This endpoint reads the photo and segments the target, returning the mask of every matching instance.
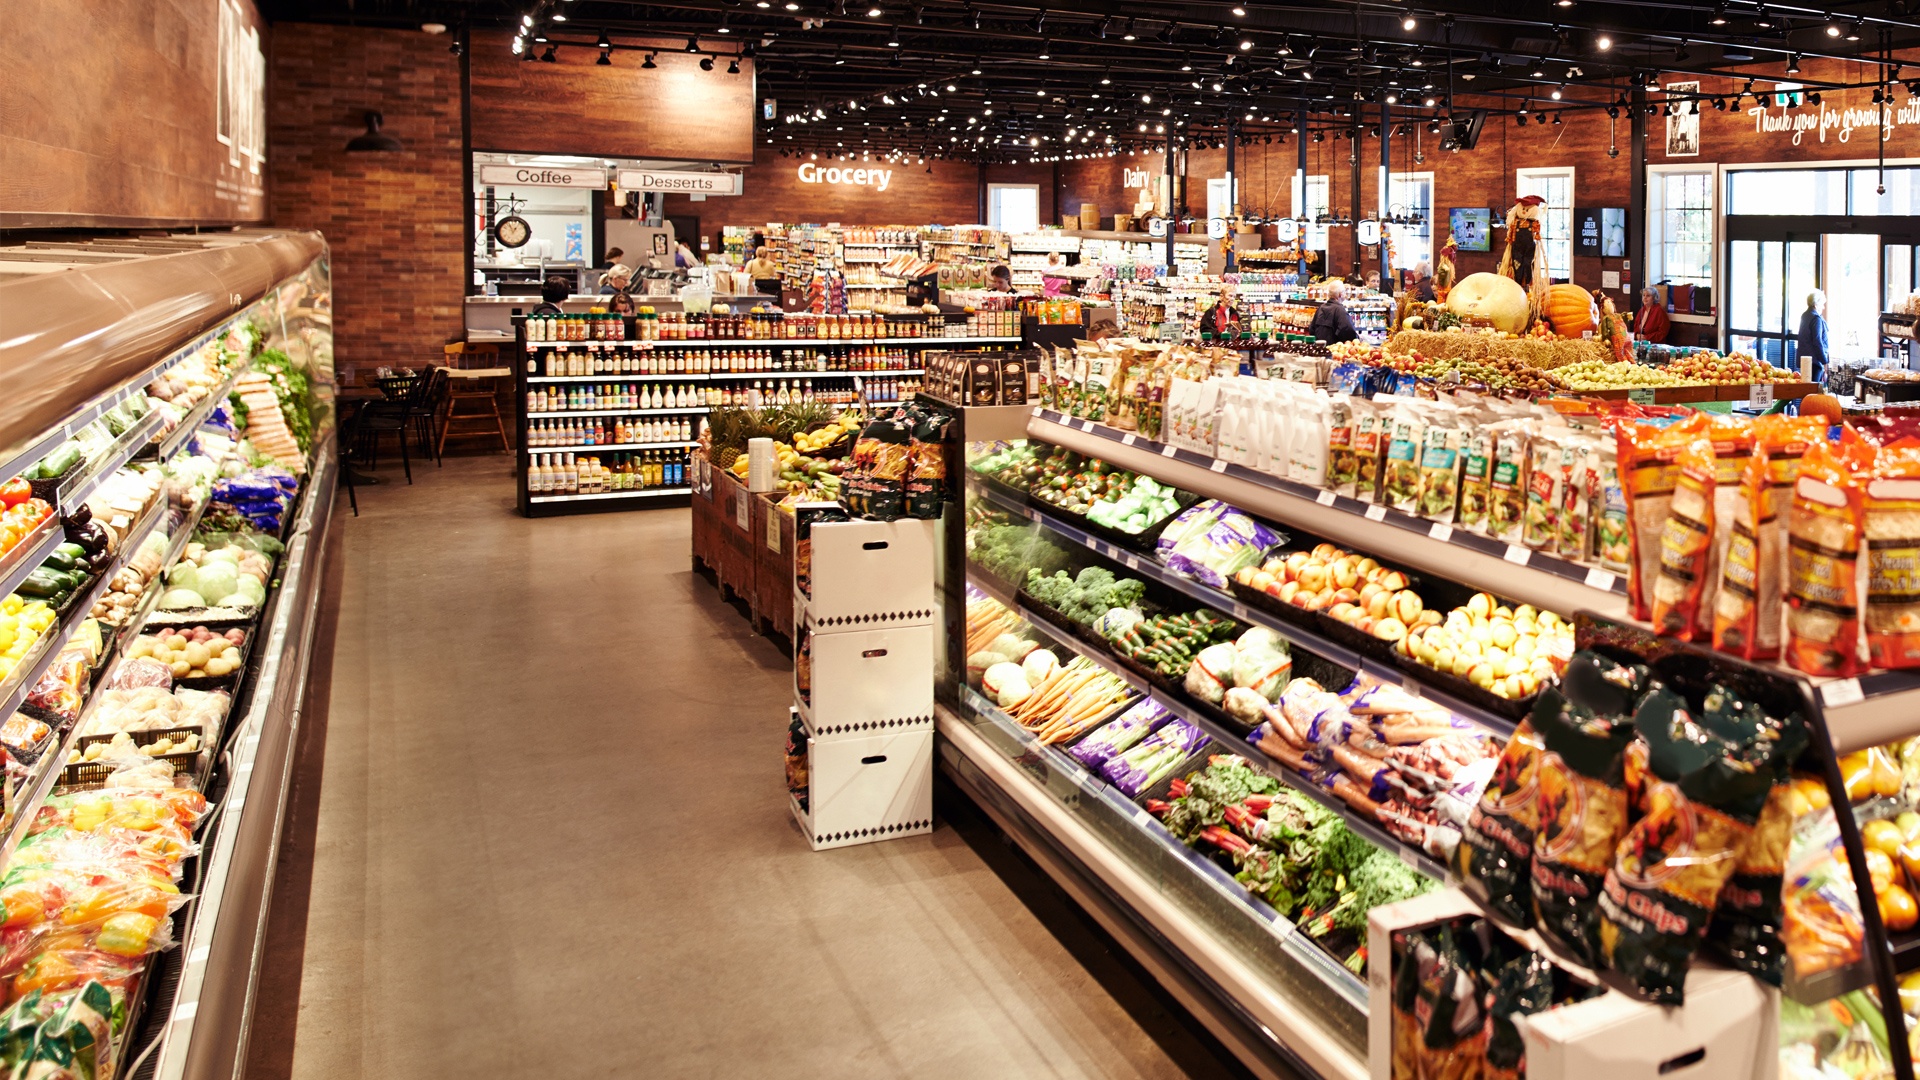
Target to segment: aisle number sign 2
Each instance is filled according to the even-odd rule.
[[[847,168],[833,167],[823,168],[812,162],[800,164],[797,174],[800,182],[810,184],[830,184],[856,186],[871,186],[878,192],[886,191],[890,183],[894,170],[873,168]]]

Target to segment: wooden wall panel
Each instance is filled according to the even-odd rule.
[[[1656,164],[1720,163],[1731,164],[1873,159],[1878,151],[1875,140],[1878,109],[1872,102],[1872,89],[1822,92],[1822,104],[1790,108],[1744,100],[1738,110],[1717,111],[1706,105],[1700,117],[1699,153],[1692,156],[1668,156],[1666,117],[1650,117],[1649,162]],[[1920,107],[1914,106],[1904,88],[1894,85],[1895,106],[1889,110],[1890,132],[1886,147],[1887,158],[1920,156]],[[1833,60],[1807,60],[1794,80],[1814,83],[1862,81],[1876,78],[1876,66]],[[1742,82],[1666,75],[1660,85],[1699,80],[1703,92],[1730,95],[1742,89]],[[1769,91],[1773,82],[1759,79],[1755,89]]]
[[[745,164],[754,158],[755,61],[744,58],[739,74],[727,74],[728,56],[722,55],[711,72],[699,69],[700,54],[686,53],[684,41],[621,39],[619,44],[660,45],[654,70],[641,68],[642,55],[625,49],[615,53],[612,65],[598,65],[598,50],[586,45],[559,47],[555,63],[526,62],[511,53],[511,34],[485,32],[473,34],[471,59],[472,145],[477,150],[664,160],[694,160]],[[703,50],[732,52],[741,43],[724,38],[700,41]]]
[[[75,24],[76,6],[54,0],[12,0],[6,6],[8,44],[0,53],[0,227],[112,227],[258,223],[266,217],[263,120],[264,26],[251,0],[185,0],[156,4],[133,0],[94,0],[84,6],[84,27]]]
[[[767,223],[839,223],[849,225],[975,224],[978,214],[981,169],[972,163],[932,160],[923,165],[862,162],[851,163],[783,157],[776,151],[762,146],[744,177],[741,196],[714,196],[698,202],[685,195],[668,195],[665,212],[670,216],[689,215],[699,219],[700,233],[711,238],[718,251],[720,230],[723,225],[763,225]],[[802,183],[798,171],[804,163],[818,167],[891,168],[885,192],[871,184],[861,187],[848,184]]]

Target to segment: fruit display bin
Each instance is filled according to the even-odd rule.
[[[1771,386],[1771,400],[1797,399],[1821,391],[1820,384],[1796,381],[1765,384],[1707,385],[1577,391],[1580,397],[1608,400],[1639,400],[1646,404],[1644,396],[1650,388],[1653,396],[1650,403],[1661,405],[1751,401],[1754,386]],[[1916,384],[1916,395],[1920,395],[1920,384]]]

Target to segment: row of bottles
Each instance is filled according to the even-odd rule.
[[[692,442],[693,424],[688,418],[613,418],[540,420],[529,422],[527,445],[535,447],[681,442]]]
[[[529,315],[526,320],[526,341],[610,341],[627,339],[625,320],[620,315],[608,313],[583,313],[555,315]]]
[[[849,405],[865,402],[891,402],[921,390],[920,378],[882,378],[864,378],[860,389],[856,389],[854,380],[754,380],[751,384],[744,382],[719,384],[714,390],[713,405],[723,407],[758,407],[806,403]]]
[[[611,454],[607,465],[598,455],[552,454],[535,455],[528,473],[527,483],[529,495],[592,494],[663,487],[669,488],[684,486],[688,464],[685,452],[657,450],[638,453]]]
[[[865,401],[869,403],[887,403],[903,401],[907,396],[920,392],[922,381],[918,378],[876,378],[864,382]]]
[[[654,312],[644,307],[635,318],[636,337],[643,340],[871,339],[893,336],[884,317],[875,313],[827,314],[772,312],[689,314],[682,312]],[[923,330],[912,336],[923,336]]]
[[[527,394],[527,412],[532,413],[618,409],[698,409],[708,404],[709,393],[707,388],[684,384],[607,383],[535,388]]]
[[[542,350],[528,355],[527,374],[538,377],[577,377],[601,375],[700,374],[710,372],[799,371],[818,372],[847,371],[851,372],[912,370],[918,367],[918,355],[903,347],[859,346],[847,347],[767,349],[655,350],[636,352],[627,350],[569,349]]]

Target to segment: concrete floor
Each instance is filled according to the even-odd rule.
[[[950,825],[922,837],[812,854],[788,814],[781,762],[791,662],[689,569],[686,509],[525,521],[513,513],[507,458],[483,456],[416,469],[417,482],[361,488],[358,520],[339,507],[332,695],[306,733],[275,904],[249,1077],[347,1077],[1180,1077],[1181,1036],[1132,1003],[1125,1009]]]

